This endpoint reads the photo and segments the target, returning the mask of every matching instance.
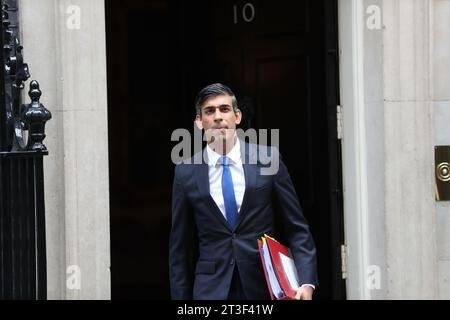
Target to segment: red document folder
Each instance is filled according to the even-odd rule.
[[[269,278],[268,274],[264,260],[263,251],[263,243],[262,241],[258,239],[258,246],[260,254],[262,264],[266,280],[269,292],[272,300],[276,300],[276,298],[273,293],[271,287]]]
[[[295,299],[296,291],[297,288],[292,288],[289,281],[286,270],[284,268],[281,258],[280,253],[292,259],[292,255],[289,249],[271,237],[266,236],[264,237],[268,247],[273,268],[277,279],[281,288],[284,293],[283,297],[279,298],[279,300],[288,300]],[[276,298],[272,291],[266,266],[264,262],[264,258],[262,250],[263,245],[263,241],[258,240],[258,244],[263,267],[266,279],[267,284],[269,289],[272,300],[275,300]]]

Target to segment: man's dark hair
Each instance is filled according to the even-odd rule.
[[[234,94],[230,88],[220,83],[216,83],[207,86],[200,91],[197,95],[195,102],[196,109],[197,115],[201,115],[201,107],[204,102],[209,98],[221,95],[229,95],[232,99],[232,106],[235,113],[238,108],[237,100]]]

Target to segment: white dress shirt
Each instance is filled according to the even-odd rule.
[[[222,178],[223,168],[221,158],[222,156],[211,149],[208,144],[207,148],[209,175],[210,194],[226,219],[226,214],[222,189]],[[240,211],[245,191],[245,177],[241,157],[241,152],[239,139],[236,139],[236,143],[226,156],[229,158],[229,166],[233,182],[238,212]]]

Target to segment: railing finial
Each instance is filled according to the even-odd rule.
[[[28,93],[32,101],[30,104],[24,106],[23,119],[29,129],[29,137],[27,147],[28,150],[37,151],[43,151],[47,150],[44,144],[42,143],[46,136],[45,133],[45,126],[46,122],[52,118],[51,112],[44,107],[39,101],[42,93],[40,89],[38,81],[33,80],[30,84],[30,89]]]

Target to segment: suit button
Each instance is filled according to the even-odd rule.
[[[232,235],[233,240],[234,239],[236,238],[236,234],[234,232]]]
[[[232,259],[230,263],[230,265],[234,265],[234,259]]]

